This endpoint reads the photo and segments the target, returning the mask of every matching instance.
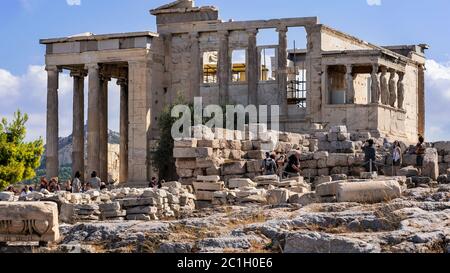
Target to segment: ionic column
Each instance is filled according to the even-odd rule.
[[[372,79],[371,88],[371,103],[376,103],[377,105],[380,101],[381,90],[380,89],[380,82],[378,74],[379,70],[379,65],[377,64],[373,64],[372,66],[371,81]]]
[[[55,66],[47,66],[46,68],[48,80],[47,85],[47,117],[46,140],[47,143],[46,148],[46,169],[48,178],[58,177],[59,171],[58,148],[58,133],[59,129],[58,106],[58,99],[59,77],[59,69]]]
[[[98,64],[87,65],[89,78],[88,113],[88,142],[87,146],[88,152],[88,176],[94,171],[98,172],[100,167],[99,160],[99,148],[100,144],[99,133],[99,110],[100,88],[100,81],[99,68]]]
[[[397,86],[398,98],[398,108],[400,109],[404,109],[403,107],[405,95],[405,90],[404,77],[405,73],[403,72],[398,72],[399,79],[398,80]]]
[[[349,104],[354,104],[355,102],[355,94],[354,85],[353,66],[351,65],[346,65],[346,75],[345,75],[347,91],[346,89],[346,103]]]
[[[278,60],[278,83],[279,95],[280,115],[286,120],[288,112],[287,97],[287,56],[288,58],[287,51],[287,34],[288,28],[283,26],[276,29],[279,34]]]
[[[85,151],[84,142],[84,124],[85,120],[84,115],[84,78],[86,75],[84,71],[78,71],[76,70],[71,72],[71,76],[73,77],[73,139],[72,166],[72,177],[75,177],[76,172],[80,172],[81,176],[81,180],[84,181],[85,172],[84,149]]]
[[[389,104],[391,107],[395,107],[397,99],[397,87],[396,76],[397,72],[393,69],[390,69],[389,72],[390,72],[389,87]]]
[[[190,87],[191,85],[191,89],[190,91],[192,96],[189,98],[197,97],[201,96],[200,95],[200,84],[201,78],[200,65],[201,67],[200,61],[200,57],[199,36],[199,32],[195,32],[191,34],[191,82]]]
[[[120,164],[119,181],[121,183],[126,183],[128,180],[128,158],[129,126],[128,88],[128,83],[127,79],[120,79],[116,82],[120,87],[120,141],[119,166]]]
[[[229,98],[229,90],[230,72],[231,68],[230,67],[229,44],[229,31],[219,31],[219,37],[220,42],[219,49],[218,73],[219,89],[219,102],[222,106],[227,103]]]
[[[101,86],[99,100],[99,109],[98,113],[99,117],[99,139],[100,143],[99,148],[99,176],[103,182],[108,182],[108,84],[111,79],[108,75],[102,75],[100,79]]]

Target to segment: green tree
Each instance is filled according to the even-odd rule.
[[[31,142],[25,142],[26,133],[26,129],[25,125],[28,120],[28,115],[17,111],[14,115],[13,119],[9,124],[6,118],[3,118],[0,124],[0,190],[10,185],[15,184],[21,181],[33,178],[36,176],[35,171],[39,166],[42,155],[44,151],[43,140],[41,139]]]

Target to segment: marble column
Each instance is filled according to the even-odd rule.
[[[346,81],[346,103],[349,104],[354,104],[355,102],[355,96],[354,83],[353,66],[351,65],[346,65],[346,73],[345,77]]]
[[[389,104],[391,107],[395,107],[396,106],[397,98],[397,87],[396,74],[397,74],[396,70],[392,69],[390,69],[389,72],[390,72],[389,87]]]
[[[381,69],[380,83],[381,95],[381,103],[384,105],[388,105],[389,103],[389,81],[387,77],[387,67],[382,66]]]
[[[100,81],[99,68],[98,64],[87,65],[88,75],[89,75],[88,110],[88,141],[87,145],[88,153],[88,176],[94,171],[98,172],[100,167],[99,160],[99,148],[100,144],[99,133],[99,111],[100,85]]]
[[[248,66],[247,70],[248,76],[248,105],[258,105],[258,77],[259,73],[258,66],[258,60],[257,37],[258,29],[247,30],[248,36]]]
[[[59,69],[55,66],[47,66],[46,68],[48,81],[47,84],[47,117],[46,140],[47,143],[46,148],[46,169],[48,178],[58,177],[59,171],[58,148],[59,125],[58,108]]]
[[[280,115],[282,120],[286,120],[288,115],[287,92],[287,45],[288,41],[287,40],[287,34],[288,28],[284,26],[277,28],[279,35],[278,60],[278,81],[279,97]],[[285,123],[280,128],[285,131]]]
[[[103,182],[109,182],[108,179],[108,84],[111,79],[108,75],[101,75],[100,80],[101,85],[99,99],[99,109],[98,113],[99,117],[99,163],[99,176]]]
[[[84,158],[85,152],[85,145],[84,138],[85,134],[84,125],[85,120],[84,113],[84,79],[86,75],[85,71],[78,70],[74,70],[70,73],[73,78],[73,133],[72,131],[73,139],[72,166],[72,176],[73,178],[78,171],[81,175],[81,180],[84,181],[85,173],[85,162]]]
[[[397,83],[398,103],[398,108],[400,109],[404,109],[404,105],[405,91],[404,77],[405,73],[403,72],[398,72],[398,74],[399,78]]]
[[[372,65],[371,82],[371,103],[376,103],[377,105],[380,101],[380,96],[381,92],[380,87],[380,82],[378,73],[379,71],[379,66],[378,64],[374,64]]]
[[[128,104],[129,106],[128,99],[128,83],[127,79],[120,79],[116,82],[120,87],[120,141],[119,166],[120,164],[119,181],[120,183],[124,183],[128,182],[128,153],[129,131],[129,109]]]
[[[231,60],[229,52],[229,31],[220,31],[219,34],[219,53],[218,70],[219,92],[219,104],[224,105],[228,103],[229,97],[229,90],[230,72],[231,68],[230,66]]]
[[[191,91],[190,89],[191,96],[188,98],[199,97],[200,95],[200,90],[201,72],[200,67],[201,69],[200,58],[199,33],[197,32],[195,32],[191,34],[191,82],[190,87],[191,85]]]

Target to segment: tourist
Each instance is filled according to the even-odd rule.
[[[281,155],[276,161],[278,171],[278,175],[281,177],[283,176],[283,172],[286,162],[286,157],[285,155]]]
[[[393,153],[393,175],[397,176],[400,168],[402,164],[402,151],[399,140],[394,142]]]
[[[376,159],[376,151],[373,139],[369,139],[366,143],[366,144],[363,148],[363,150],[365,154],[365,159],[366,171],[369,172],[377,172]]]
[[[419,138],[419,142],[416,146],[415,152],[417,156],[416,162],[416,166],[419,172],[419,176],[422,175],[422,172],[425,154],[426,153],[426,149],[425,140],[423,136],[420,136]]]
[[[82,184],[80,180],[81,176],[80,172],[77,171],[75,174],[75,176],[72,182],[72,193],[80,193],[82,190]]]
[[[72,192],[72,189],[71,180],[67,180],[64,186],[65,191],[70,192]]]
[[[48,181],[45,177],[41,177],[40,182],[40,190],[41,192],[45,190],[48,190]]]
[[[88,185],[89,189],[100,190],[101,188],[101,180],[98,176],[96,171],[93,171],[89,180]]]
[[[296,177],[300,176],[301,169],[300,168],[299,154],[293,154],[288,158],[288,162],[284,171],[284,173],[283,177],[287,177],[288,178],[292,177]]]
[[[30,194],[32,192],[34,192],[34,188],[30,186],[29,189]]]
[[[25,186],[22,190],[20,196],[22,198],[27,196],[29,192],[28,186]]]
[[[16,194],[17,194],[17,192],[13,186],[9,186],[6,191],[9,192]]]
[[[58,182],[58,177],[57,179],[56,177],[51,179],[48,187],[48,192],[49,190],[52,194],[53,193],[57,192],[61,190],[60,187],[59,183]]]
[[[156,177],[152,177],[152,178],[149,185],[150,188],[156,188],[158,185],[158,181]]]
[[[261,169],[264,175],[273,175],[277,174],[277,170],[276,163],[273,157],[273,155],[272,157],[268,151],[266,154],[266,158],[264,159],[262,164]]]
[[[108,188],[107,187],[107,186],[105,182],[101,182],[101,185],[100,190],[102,191]]]

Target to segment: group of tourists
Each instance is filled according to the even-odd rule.
[[[283,178],[288,178],[300,176],[301,172],[300,163],[300,159],[301,151],[297,150],[288,157],[286,155],[282,155],[277,158],[277,154],[267,152],[265,156],[266,156],[262,163],[261,170],[264,175],[277,175]],[[363,149],[365,156],[365,167],[367,172],[378,172],[377,159],[377,152],[374,140],[372,139],[368,139],[362,149]],[[403,153],[400,141],[395,141],[392,148],[393,171],[393,175],[397,175],[403,163]],[[417,156],[416,166],[419,171],[419,175],[421,176],[426,150],[425,140],[421,135],[413,153]]]
[[[76,172],[73,179],[67,180],[62,187],[58,182],[58,178],[52,178],[49,183],[45,177],[41,178],[40,182],[40,186],[39,188],[41,192],[47,191],[52,193],[57,192],[62,190],[73,193],[82,193],[93,189],[96,190],[101,190],[106,188],[106,184],[102,182],[98,176],[96,171],[91,173],[91,177],[85,184],[82,180],[81,176],[82,177],[80,172]]]
[[[266,157],[262,163],[261,170],[264,175],[277,175],[283,178],[287,178],[296,177],[300,176],[301,171],[300,166],[300,157],[301,153],[300,150],[297,150],[289,156],[285,155],[281,155],[278,159],[275,154],[266,153]]]
[[[377,159],[377,154],[374,141],[371,139],[368,140],[363,148],[365,155],[365,164],[367,172],[378,172],[378,168],[376,163]],[[397,175],[403,163],[403,152],[399,141],[395,141],[392,148],[392,157],[393,175]],[[421,176],[424,163],[424,159],[426,150],[425,140],[423,136],[419,136],[419,141],[415,147],[413,152],[416,156],[416,166],[419,172]]]

